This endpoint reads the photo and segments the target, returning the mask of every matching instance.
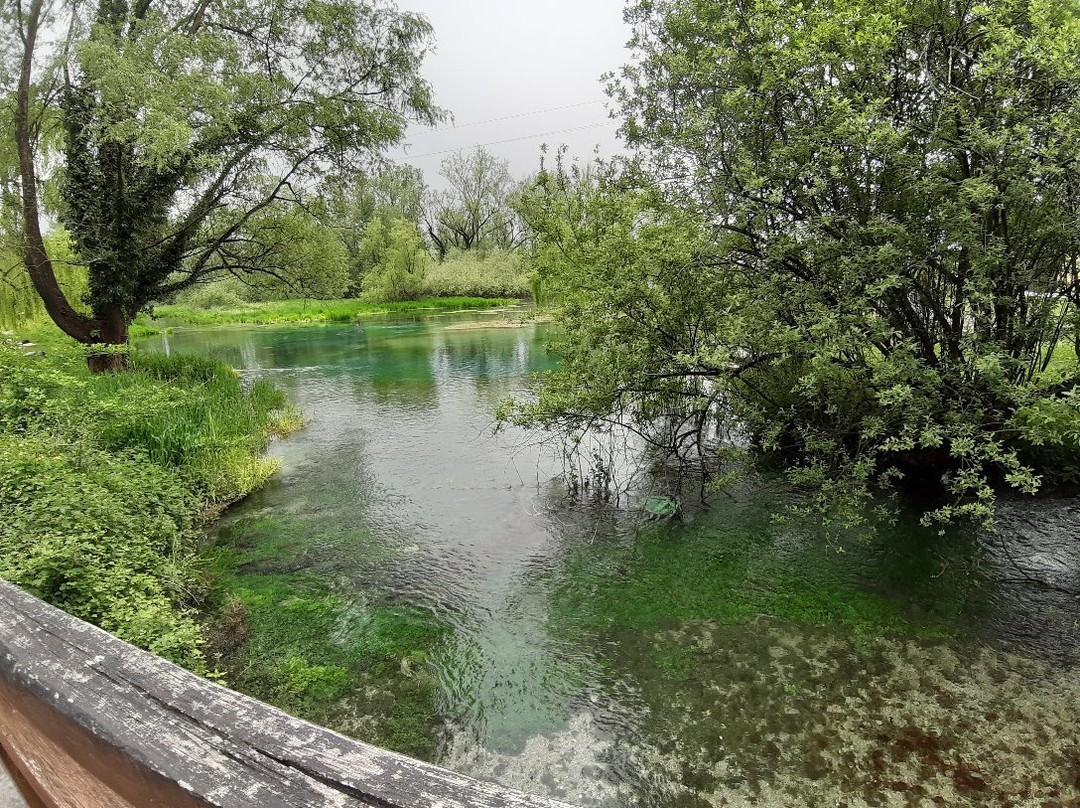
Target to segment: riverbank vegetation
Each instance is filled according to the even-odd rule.
[[[8,89],[13,101],[22,251],[29,276],[57,327],[82,344],[126,344],[128,326],[140,311],[202,281],[227,274],[245,278],[264,276],[293,287],[310,264],[346,269],[340,243],[318,228],[319,185],[328,172],[351,177],[402,138],[409,120],[434,124],[444,118],[419,70],[433,33],[426,19],[391,6],[309,2],[294,6],[270,0],[260,8],[222,4],[149,7],[102,3],[84,17],[71,5],[59,5],[47,19],[44,3],[35,2],[19,13],[4,14],[6,66],[19,82]],[[49,187],[58,195],[55,207],[88,271],[87,314],[74,307],[59,285],[42,237],[38,173],[48,153],[59,170]],[[69,32],[62,45],[51,43],[43,33],[49,25]],[[123,351],[95,362],[102,367],[123,367]],[[51,141],[38,135],[56,130],[64,134]],[[263,21],[281,18],[283,25],[263,25]]]
[[[0,577],[132,643],[291,712],[398,751],[433,760],[439,726],[432,706],[436,688],[423,662],[444,637],[446,626],[428,611],[401,605],[358,602],[336,591],[332,583],[295,564],[295,559],[326,551],[325,536],[306,523],[277,524],[273,543],[245,530],[213,531],[212,526],[226,506],[264,487],[280,463],[264,454],[268,440],[299,427],[300,416],[266,380],[244,386],[234,371],[209,358],[134,351],[125,373],[95,374],[87,369],[83,350],[40,320],[0,340]],[[343,538],[354,551],[365,536],[353,532]]]
[[[652,0],[628,4],[636,60],[609,84],[635,158],[585,172],[556,159],[543,170],[520,207],[537,240],[536,262],[544,285],[560,299],[562,368],[540,386],[539,402],[518,406],[517,419],[558,429],[576,441],[583,430],[613,424],[636,433],[656,461],[716,456],[716,443],[773,459],[814,496],[806,507],[841,527],[866,525],[882,491],[917,492],[932,525],[960,519],[992,520],[996,492],[1036,493],[1049,481],[1080,484],[1076,346],[1080,339],[1077,257],[1080,253],[1080,191],[1073,164],[1080,125],[1080,11],[1075,4],[1029,1],[992,6],[922,3],[873,7],[859,0],[798,6]]]
[[[287,432],[299,423],[297,414],[285,406],[281,393],[261,380],[246,391],[233,371],[209,359],[136,353],[126,374],[93,375],[86,369],[84,353],[54,333],[38,330],[32,342],[0,340],[0,500],[0,575],[76,616],[101,626],[122,638],[203,673],[213,666],[206,659],[206,633],[199,616],[209,585],[200,529],[226,505],[262,485],[276,468],[276,461],[263,457],[270,436]]]
[[[63,3],[48,20],[42,2],[1,18],[10,47],[0,54],[14,81],[2,88],[11,102],[0,114],[12,130],[14,149],[0,152],[0,239],[24,267],[4,274],[15,300],[0,299],[0,309],[10,321],[44,311],[62,331],[83,344],[126,345],[132,320],[155,305],[177,304],[208,308],[287,300],[361,298],[365,304],[392,304],[432,297],[507,297],[528,295],[521,262],[513,253],[524,243],[525,231],[511,203],[520,183],[511,178],[506,163],[483,149],[450,155],[441,166],[446,187],[432,192],[415,169],[392,166],[380,158],[386,148],[400,142],[410,121],[433,124],[445,119],[419,69],[433,35],[426,19],[388,4],[290,7],[270,0],[266,8],[212,6],[162,9],[152,16],[125,3],[100,5],[85,17]],[[304,19],[302,36],[248,24],[254,13],[257,19]],[[125,350],[88,352],[94,370],[122,369]],[[63,47],[39,35],[51,24],[70,31]],[[189,53],[191,59],[174,62],[164,52]],[[303,79],[294,87],[286,78],[295,69]],[[225,73],[210,66],[228,62]]]
[[[423,286],[425,294],[437,297],[457,295],[522,299],[529,299],[532,295],[532,276],[527,257],[523,251],[496,251],[481,253],[474,251],[452,252],[441,261],[429,267],[424,277]]]
[[[352,322],[365,317],[389,314],[406,314],[416,312],[449,311],[496,308],[519,302],[511,298],[441,297],[415,300],[374,303],[361,300],[291,300],[233,304],[219,307],[208,307],[180,304],[159,306],[154,309],[154,318],[169,323],[177,322],[188,325],[212,325],[236,323],[266,324]]]

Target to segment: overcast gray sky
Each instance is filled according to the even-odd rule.
[[[453,113],[455,121],[434,131],[416,127],[409,129],[407,149],[393,153],[394,158],[422,168],[429,184],[438,186],[437,169],[448,152],[481,144],[510,163],[513,175],[521,177],[538,169],[541,143],[569,145],[570,154],[588,160],[597,144],[605,156],[617,152],[616,121],[609,119],[600,76],[628,61],[624,47],[630,31],[622,21],[622,0],[400,0],[399,7],[424,14],[434,26],[437,48],[425,63],[425,74],[434,86],[436,102]]]

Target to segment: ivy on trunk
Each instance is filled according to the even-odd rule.
[[[309,214],[316,187],[330,173],[343,177],[367,170],[382,149],[399,141],[408,120],[436,123],[444,114],[434,105],[428,83],[418,73],[430,38],[430,24],[381,0],[254,0],[240,5],[221,0],[101,0],[90,26],[82,29],[73,6],[60,6],[60,19],[52,25],[68,22],[69,44],[59,53],[42,59],[43,0],[34,0],[12,17],[22,44],[16,125],[24,222],[25,265],[54,322],[82,344],[125,345],[131,320],[152,303],[169,298],[189,286],[231,274],[240,278],[255,272],[287,281],[296,262],[295,223],[314,219]],[[90,275],[85,315],[70,304],[58,284],[40,232],[37,167],[45,163],[38,149],[38,128],[43,108],[56,107],[63,126],[60,217]],[[104,351],[91,356],[90,367],[99,370],[123,367],[123,353]],[[290,238],[280,237],[275,222],[289,221]],[[286,212],[302,211],[308,220]]]

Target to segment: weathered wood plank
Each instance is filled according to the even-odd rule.
[[[37,797],[29,782],[20,775],[13,761],[8,755],[2,744],[0,744],[0,805],[4,808],[49,808]]]
[[[5,751],[5,757],[18,779],[22,790],[30,792],[35,802],[48,808],[137,808],[102,783],[48,737],[38,731],[28,719],[9,702],[0,688],[0,745]]]
[[[502,788],[341,736],[224,688],[121,641],[34,598],[6,582],[0,580],[0,727],[12,710],[110,790],[136,806],[243,808],[282,808],[376,806],[387,808],[568,808],[567,804]]]

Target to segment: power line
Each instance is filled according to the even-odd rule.
[[[470,127],[536,115],[605,103],[602,99],[575,103],[544,109],[522,112],[485,120],[477,121],[461,124],[455,124],[422,130],[426,133],[433,132],[450,131]]]
[[[533,139],[555,135],[587,130],[612,125],[610,120],[605,122],[569,128],[530,135],[483,143],[472,144],[474,145],[429,152],[417,155],[405,155],[409,159],[417,159],[471,149]]]

